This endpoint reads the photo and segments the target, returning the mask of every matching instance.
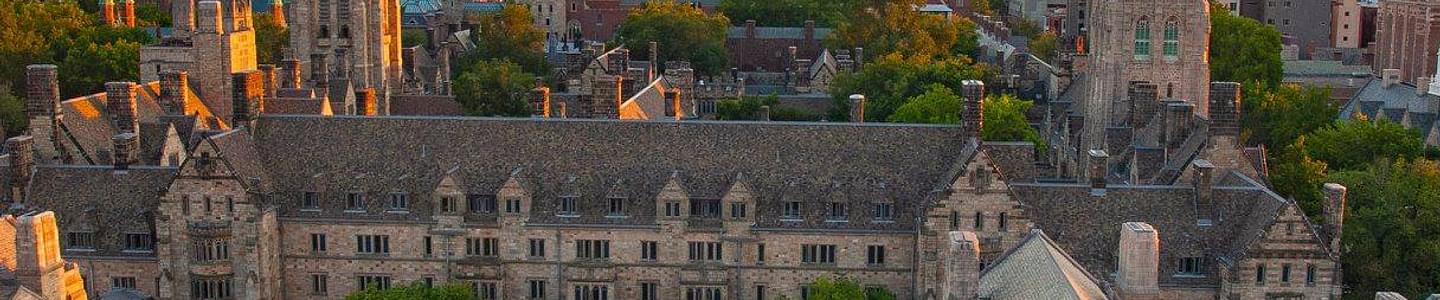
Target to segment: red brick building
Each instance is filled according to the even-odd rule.
[[[1375,58],[1373,66],[1376,74],[1385,69],[1400,69],[1400,78],[1406,82],[1413,82],[1416,78],[1430,75],[1435,73],[1437,48],[1440,48],[1440,2],[1425,0],[1390,0],[1380,2],[1376,23]]]
[[[626,16],[632,10],[641,7],[647,0],[571,0],[567,16],[571,32],[578,31],[584,40],[593,41],[606,41],[611,40]],[[714,13],[719,0],[674,0],[678,2],[697,4],[707,13]]]
[[[806,27],[757,27],[755,20],[748,20],[744,27],[731,27],[728,32],[727,45],[732,65],[742,71],[784,71],[786,66],[794,62],[786,59],[786,51],[793,46],[797,48],[797,59],[815,59],[823,50],[822,41],[832,30],[828,28],[815,28],[813,21],[807,21]]]

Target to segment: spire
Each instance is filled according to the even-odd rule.
[[[118,23],[116,19],[115,6],[113,0],[101,0],[99,1],[101,13],[102,23],[109,25],[117,25]]]
[[[273,0],[272,5],[271,11],[275,25],[281,28],[287,28],[287,24],[285,12],[284,4],[283,0]]]

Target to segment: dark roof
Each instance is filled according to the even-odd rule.
[[[107,93],[101,93],[69,99],[62,102],[61,106],[64,116],[62,124],[68,147],[80,151],[84,155],[77,155],[76,162],[86,164],[108,162],[109,158],[100,153],[113,147],[111,138],[119,132],[106,109]],[[169,116],[159,102],[159,82],[139,85],[136,92],[137,121],[141,123],[155,123],[175,121],[185,122],[176,126],[183,138],[189,135],[194,127],[185,125],[194,125],[193,121],[181,120],[182,116]],[[185,98],[188,106],[193,110],[187,113],[211,120],[221,128],[227,127],[213,116],[203,102],[191,91],[187,89]]]
[[[463,109],[453,96],[425,95],[391,95],[390,111],[391,115],[404,116],[457,116],[465,114]]]
[[[1440,138],[1434,135],[1440,131],[1435,130],[1440,126],[1440,122],[1436,122],[1436,112],[1440,112],[1440,96],[1428,93],[1421,95],[1416,95],[1417,86],[1407,83],[1396,83],[1388,87],[1384,85],[1383,80],[1376,79],[1370,81],[1357,92],[1342,108],[1339,116],[1340,120],[1349,120],[1355,118],[1358,113],[1365,115],[1368,119],[1377,121],[1382,119],[1399,123],[1408,128],[1419,130],[1427,144],[1436,145],[1436,140]]]
[[[757,26],[755,29],[755,38],[760,39],[782,39],[799,40],[805,38],[804,31],[805,27],[761,27]],[[728,37],[734,39],[739,39],[747,37],[746,33],[747,27],[739,26],[741,27],[729,27],[728,31]],[[820,28],[814,28],[813,38],[816,40],[824,40],[833,30],[829,28]]]
[[[96,251],[66,251],[66,255],[145,256],[153,256],[153,253],[134,253],[124,252],[125,233],[154,233],[153,222],[162,193],[169,185],[174,176],[176,169],[172,167],[133,166],[127,171],[117,171],[108,166],[37,166],[35,176],[29,189],[28,203],[43,209],[54,211],[62,232],[87,231],[95,232]]]
[[[1046,299],[1103,300],[1109,298],[1097,279],[1079,265],[1058,245],[1040,230],[1036,228],[1028,234],[1013,248],[1004,253],[990,266],[984,270],[979,283],[979,294],[981,299],[1001,300]]]

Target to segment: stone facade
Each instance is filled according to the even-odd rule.
[[[60,251],[61,240],[56,218],[53,212],[45,211],[25,214],[21,216],[7,215],[0,217],[0,268],[0,296],[6,299],[45,300],[87,300],[86,285],[79,266],[63,258]]]
[[[391,95],[401,93],[405,87],[404,78],[405,70],[401,46],[401,13],[399,1],[366,0],[361,1],[314,0],[298,0],[287,3],[291,40],[290,49],[298,49],[295,55],[303,69],[320,71],[325,73],[310,72],[305,79],[313,84],[319,84],[315,74],[346,74],[357,90],[372,88],[376,90],[380,115],[387,114]]]
[[[156,45],[143,47],[140,51],[140,78],[146,82],[159,80],[162,72],[185,71],[189,73],[189,83],[201,100],[223,120],[229,121],[232,90],[230,76],[234,73],[258,69],[255,42],[255,33],[251,19],[250,0],[227,0],[223,2],[210,0],[181,0],[172,2],[172,12],[176,12],[175,35]]]

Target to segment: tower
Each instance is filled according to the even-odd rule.
[[[348,1],[294,0],[289,3],[291,15],[286,18],[296,21],[289,24],[292,38],[290,48],[321,55],[295,54],[301,61],[301,68],[315,69],[318,60],[328,61],[333,68],[345,68],[357,89],[375,88],[377,97],[377,113],[383,115],[388,114],[389,95],[394,91],[401,91],[404,87],[402,49],[400,22],[401,13],[399,1],[361,0]],[[350,56],[345,65],[338,65],[333,55],[337,49],[346,49]],[[314,82],[313,73],[309,73],[313,77],[307,77],[306,81]]]
[[[126,27],[135,27],[136,25],[135,5],[134,0],[121,0],[120,10],[118,13],[120,16],[118,23]]]
[[[273,21],[275,25],[281,28],[287,28],[287,22],[285,16],[285,9],[284,5],[283,0],[275,0],[272,2],[271,13],[273,16]]]

